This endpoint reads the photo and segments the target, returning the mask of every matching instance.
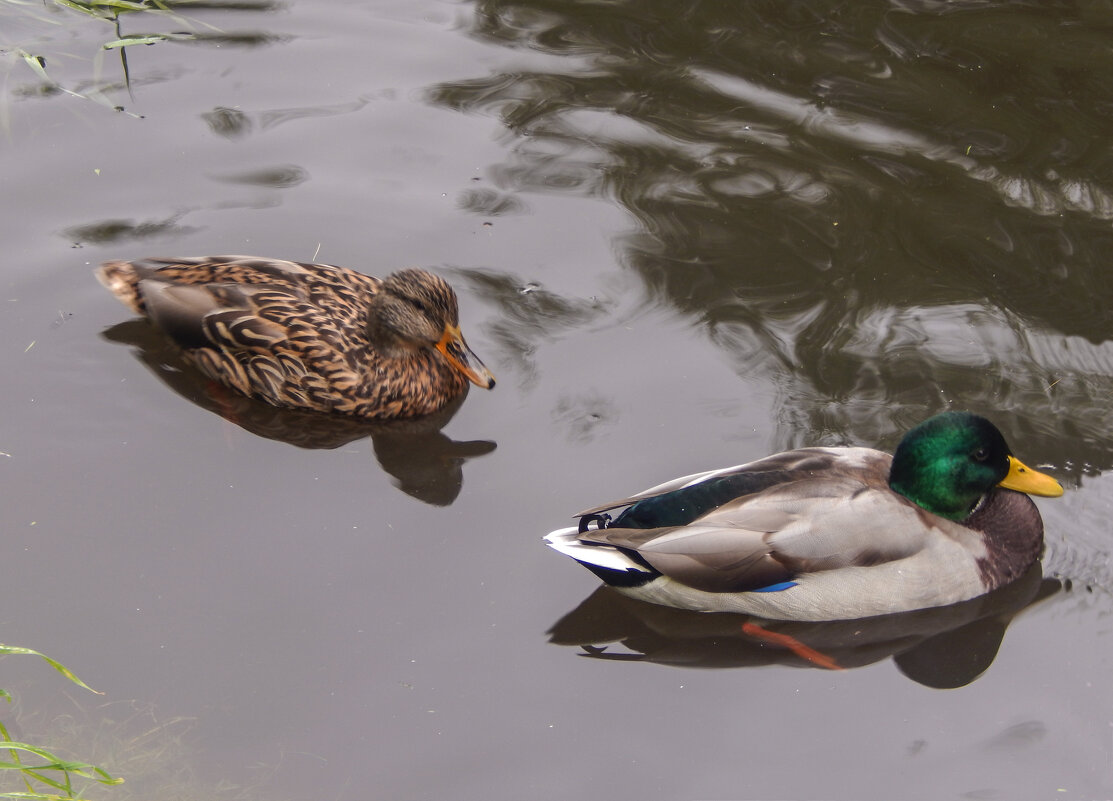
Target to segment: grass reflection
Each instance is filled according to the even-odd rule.
[[[0,63],[7,61],[10,69],[16,66],[28,70],[42,84],[47,94],[60,93],[87,100],[131,116],[140,117],[107,96],[120,86],[131,96],[133,85],[126,49],[136,46],[149,46],[167,42],[192,42],[217,46],[253,47],[268,44],[280,38],[261,32],[226,32],[186,14],[208,10],[266,12],[280,8],[281,4],[267,0],[242,0],[219,4],[210,0],[48,0],[41,2],[26,0],[0,0],[0,9],[8,9],[13,20],[5,20],[5,30],[16,30],[16,38],[24,26],[37,33],[50,31],[57,26],[78,27],[83,20],[94,20],[111,25],[112,35],[99,45],[93,58],[94,78],[81,87],[60,80],[50,65],[57,56],[53,39],[43,36],[31,39],[0,37]],[[105,53],[119,53],[121,82],[107,81],[101,78]],[[131,18],[156,21],[155,30],[133,33],[123,31],[123,20]],[[0,121],[7,129],[10,115],[7,93],[0,99]]]

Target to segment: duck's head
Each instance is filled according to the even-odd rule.
[[[467,344],[460,330],[457,297],[448,283],[438,276],[420,269],[405,269],[386,277],[369,305],[368,314],[368,335],[377,348],[395,354],[426,347],[435,349],[443,355],[449,364],[477,385],[488,389],[494,386],[495,378]]]
[[[947,412],[931,418],[909,431],[902,440],[894,454],[889,479],[890,488],[931,512],[951,520],[963,520],[970,514],[984,495],[997,486],[1036,495],[1056,497],[1064,494],[1061,485],[1052,477],[1029,468],[1013,456],[1001,432],[985,418],[966,412]]]

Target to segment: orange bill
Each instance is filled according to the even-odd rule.
[[[495,385],[495,379],[493,375],[468,346],[458,326],[446,325],[442,339],[434,346],[447,358],[450,363],[471,381],[477,385],[489,389]]]

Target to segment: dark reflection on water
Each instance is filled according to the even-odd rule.
[[[200,10],[268,12],[280,11],[286,8],[286,4],[281,2],[273,2],[273,0],[217,0],[209,1],[205,0],[187,0],[183,2],[166,2],[165,5],[170,8],[178,8],[185,10],[202,11]]]
[[[231,139],[242,137],[251,132],[253,125],[252,120],[243,110],[220,106],[201,115],[203,119],[214,134]]]
[[[684,611],[634,600],[602,586],[549,629],[551,643],[583,647],[585,656],[600,659],[649,662],[679,667],[704,668],[735,668],[774,665],[835,669],[862,667],[891,657],[901,672],[914,681],[934,688],[953,688],[968,685],[986,671],[993,662],[1009,624],[1021,611],[1059,591],[1060,582],[1044,579],[1038,562],[1022,578],[985,596],[947,607],[857,620],[816,623],[754,621],[743,615]],[[620,643],[624,650],[614,650],[614,643]]]
[[[1113,158],[1107,145],[1113,114],[1112,10],[1091,4],[889,3],[586,3],[478,1],[470,34],[502,46],[558,56],[541,69],[502,72],[439,85],[428,91],[432,102],[462,111],[496,114],[514,134],[508,158],[490,174],[502,192],[555,192],[610,196],[637,222],[621,243],[623,263],[641,278],[655,302],[679,308],[731,357],[737,371],[765,375],[780,389],[778,447],[849,442],[891,446],[909,426],[950,403],[985,413],[1035,462],[1049,462],[1073,477],[1113,466],[1107,399],[1113,389],[1113,285],[1104,278],[1113,242]]]
[[[497,444],[487,440],[453,441],[441,431],[458,410],[467,393],[438,414],[412,420],[370,422],[299,410],[280,409],[229,391],[210,381],[193,369],[153,326],[142,320],[131,320],[116,325],[104,332],[105,339],[132,347],[138,359],[170,388],[187,400],[218,415],[255,435],[309,449],[334,449],[366,437],[371,438],[376,456],[382,468],[394,478],[395,486],[410,496],[429,504],[447,506],[455,501],[463,487],[463,466],[468,460],[494,452]]]
[[[525,203],[518,197],[487,188],[476,189],[462,193],[458,200],[459,206],[475,214],[485,216],[500,216],[525,213],[528,209]]]
[[[182,236],[200,229],[179,224],[182,214],[177,214],[166,219],[141,221],[129,219],[108,219],[82,225],[72,226],[63,231],[62,235],[76,246],[82,246],[88,244],[99,245],[133,241],[171,236]]]
[[[205,45],[243,47],[259,47],[277,44],[287,41],[288,37],[256,31],[240,31],[236,32],[193,32],[188,40],[182,40],[187,44],[191,43]],[[272,10],[268,8],[251,8],[245,10]]]
[[[201,116],[213,133],[228,139],[237,139],[253,133],[255,129],[268,130],[292,121],[322,118],[352,113],[363,109],[369,101],[364,97],[354,101],[316,106],[284,108],[248,113],[238,108],[219,106]]]
[[[612,308],[611,302],[598,298],[568,298],[507,273],[477,269],[457,269],[452,272],[470,291],[498,309],[497,319],[487,324],[486,336],[496,342],[505,359],[513,359],[513,368],[524,388],[535,384],[539,367],[534,357],[539,344],[550,343],[568,331],[584,327],[605,319]]]
[[[285,189],[294,187],[309,179],[309,175],[306,170],[296,165],[279,165],[271,167],[267,167],[246,171],[214,176],[214,180],[231,183],[260,186],[270,188]]]

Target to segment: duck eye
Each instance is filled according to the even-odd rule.
[[[973,454],[973,458],[977,461],[982,462],[986,461],[989,457],[989,453],[986,448],[982,447],[977,449]]]

